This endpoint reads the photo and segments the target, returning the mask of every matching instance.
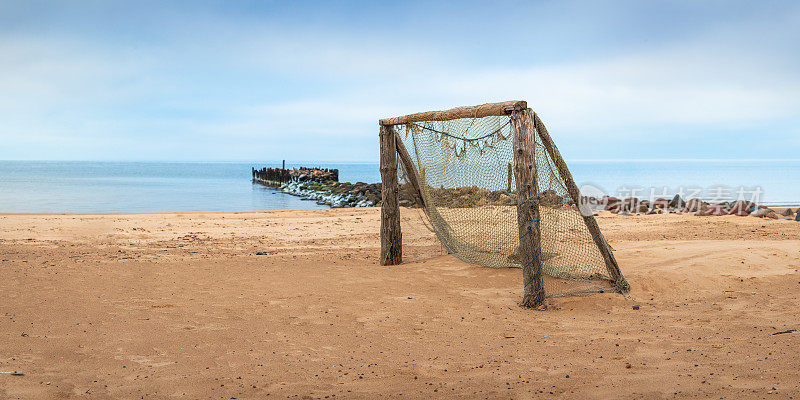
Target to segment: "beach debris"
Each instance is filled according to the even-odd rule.
[[[8,374],[14,376],[21,376],[26,375],[22,372],[18,371],[0,371],[0,374]]]
[[[632,308],[634,310],[639,310],[640,308],[640,306],[638,305],[633,305]]]
[[[770,335],[775,335],[786,334],[796,332],[796,329],[790,329],[786,330],[773,333]]]

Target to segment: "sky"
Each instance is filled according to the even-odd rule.
[[[88,1],[50,2],[2,0],[0,12],[0,160],[277,161],[378,161],[378,118],[491,102],[522,99],[539,114],[567,160],[632,159],[800,159],[800,1],[530,1],[480,2],[282,1]]]

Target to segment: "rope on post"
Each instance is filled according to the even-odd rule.
[[[534,277],[526,283],[523,287],[524,288],[528,287],[532,282],[538,278],[538,276],[539,272],[537,271],[534,275]],[[541,249],[534,258],[527,264],[522,268],[524,268],[528,266],[538,259],[541,253]]]
[[[398,242],[401,241],[402,237],[402,232],[398,239],[392,242],[389,247],[391,248],[392,247]]]
[[[531,228],[529,228],[527,232],[521,236],[520,237],[521,240],[523,238],[533,231],[537,227],[540,220],[538,218],[535,222],[534,226]],[[525,222],[534,222],[534,220],[529,219]]]

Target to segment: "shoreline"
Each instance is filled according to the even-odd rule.
[[[278,213],[282,212],[317,211],[327,211],[333,208],[314,208],[312,209],[288,209],[276,210],[272,209],[260,210],[237,210],[215,211],[170,211],[148,212],[29,212],[0,212],[0,216],[52,216],[63,215],[67,216],[96,215],[166,215],[189,214],[230,214],[253,213],[275,212]]]
[[[253,213],[263,213],[300,212],[306,212],[327,211],[340,208],[344,208],[349,210],[358,209],[365,209],[380,208],[380,206],[362,206],[360,207],[338,207],[318,208],[274,209],[240,210],[206,211],[166,211],[144,212],[126,212],[122,211],[108,212],[10,212],[0,212],[0,216],[54,216],[63,215],[67,216],[98,215],[151,215],[202,214],[230,214]],[[770,208],[780,210],[788,208],[793,209],[800,209],[800,204],[796,205],[768,206]],[[653,215],[682,215],[675,213],[665,213],[663,214],[650,214]],[[606,210],[598,210],[612,215],[618,215]],[[411,207],[401,206],[402,208],[415,209]],[[686,215],[692,213],[682,213]],[[642,213],[639,215],[646,215]]]

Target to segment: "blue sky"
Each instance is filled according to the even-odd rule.
[[[417,2],[201,2],[70,2],[2,1],[0,13],[0,159],[111,160],[265,160],[378,161],[377,119],[426,110],[523,98],[539,113],[567,159],[799,159],[800,147],[800,2],[669,1]]]

